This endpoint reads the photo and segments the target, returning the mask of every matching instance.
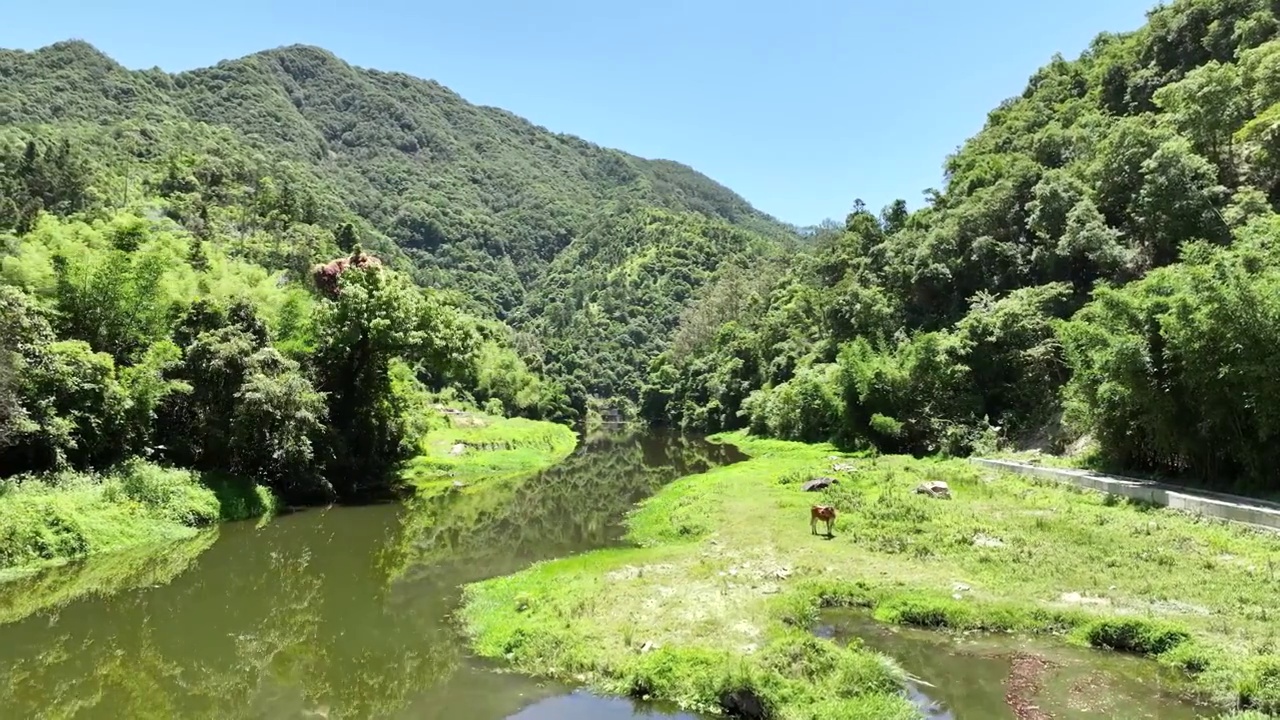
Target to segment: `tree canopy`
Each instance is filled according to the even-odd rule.
[[[436,82],[351,66],[317,47],[287,46],[190,72],[128,71],[84,42],[63,42],[32,52],[0,51],[0,232],[4,232],[1,310],[16,332],[0,341],[0,430],[5,472],[111,463],[152,448],[185,465],[254,474],[279,487],[325,495],[365,492],[381,483],[352,470],[386,473],[412,447],[413,419],[428,393],[450,389],[505,412],[570,421],[608,407],[697,431],[744,427],[775,435],[913,453],[968,453],[1006,443],[1050,447],[1087,434],[1105,458],[1126,467],[1262,485],[1274,436],[1265,404],[1272,318],[1268,314],[1280,180],[1280,19],[1265,0],[1179,0],[1153,10],[1141,30],[1100,34],[1076,60],[1053,57],[945,162],[944,183],[913,210],[901,199],[876,212],[857,200],[844,220],[806,231],[784,226],[710,179],[672,161],[647,160],[545,130],[504,111],[471,105]]]

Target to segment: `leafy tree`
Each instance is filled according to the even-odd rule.
[[[390,469],[414,451],[417,438],[407,436],[399,399],[393,390],[390,372],[393,359],[402,358],[428,378],[440,378],[459,371],[458,366],[468,361],[469,335],[466,328],[432,296],[412,286],[404,276],[376,265],[352,266],[341,275],[338,296],[323,307],[317,322],[319,343],[316,352],[321,391],[325,391],[336,439],[329,474],[339,495],[348,497],[380,492],[388,486]]]
[[[267,347],[247,358],[244,379],[236,395],[231,420],[231,471],[245,477],[261,478],[279,495],[296,501],[326,499],[333,496],[333,486],[321,473],[326,458],[317,454],[325,450],[326,410],[324,398],[301,372],[299,364],[281,356],[275,349]]]

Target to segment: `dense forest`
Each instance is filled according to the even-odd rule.
[[[237,256],[273,270],[295,271],[359,244],[421,285],[449,292],[455,303],[478,317],[510,321],[511,344],[529,366],[548,373],[564,386],[576,415],[587,412],[588,398],[636,398],[649,360],[664,347],[679,308],[722,259],[760,251],[792,235],[791,229],[759,212],[731,191],[679,163],[643,159],[544,130],[502,110],[473,106],[433,81],[352,67],[317,47],[289,46],[183,74],[126,70],[84,42],[68,41],[31,52],[0,51],[0,145],[19,155],[27,139],[48,147],[49,175],[36,187],[7,190],[0,205],[0,228],[24,234],[40,211],[61,215],[152,208],[200,239],[226,242]],[[615,264],[625,255],[627,269],[619,275]]]
[[[1266,0],[1181,0],[1154,10],[1136,33],[1099,35],[1075,61],[1056,56],[945,162],[943,183],[914,211],[901,199],[876,212],[857,201],[843,222],[803,231],[776,222],[719,184],[676,162],[647,160],[545,130],[504,111],[471,105],[435,82],[350,66],[321,49],[294,45],[184,73],[127,70],[82,41],[63,42],[32,52],[0,52],[0,475],[43,474],[54,486],[81,472],[112,473],[122,493],[141,502],[188,485],[137,465],[136,458],[200,473],[251,478],[292,503],[381,493],[431,420],[430,404],[455,398],[504,413],[573,423],[609,406],[660,423],[703,431],[743,427],[776,436],[919,454],[963,454],[1013,445],[1054,449],[1087,435],[1101,459],[1118,467],[1198,476],[1222,486],[1274,486],[1277,387],[1269,371],[1280,341],[1280,219],[1280,20]],[[195,499],[183,517],[210,515]]]
[[[945,189],[928,191],[924,207],[911,212],[899,201],[877,213],[857,203],[842,225],[822,229],[811,251],[764,265],[725,265],[684,314],[670,347],[654,362],[642,401],[645,415],[707,430],[746,425],[773,435],[810,440],[832,437],[893,452],[962,454],[1008,442],[1058,449],[1085,434],[1094,440],[1099,459],[1116,467],[1196,476],[1220,485],[1275,489],[1279,397],[1274,372],[1280,340],[1280,251],[1276,210],[1280,197],[1280,42],[1275,4],[1261,0],[1182,0],[1151,11],[1147,25],[1132,34],[1100,34],[1076,61],[1056,57],[1033,74],[1023,93],[992,111],[983,129],[945,161]]]
[[[275,505],[366,500],[398,490],[403,461],[420,451],[423,435],[442,418],[435,405],[471,405],[489,412],[572,423],[639,396],[649,361],[664,348],[682,308],[724,260],[772,253],[791,232],[726,189],[677,162],[646,160],[544,130],[501,110],[472,106],[436,83],[352,67],[310,46],[282,48],[180,75],[126,70],[84,42],[69,41],[31,52],[0,51],[0,327],[0,569],[96,551],[99,546],[170,536],[178,529],[270,512]]]

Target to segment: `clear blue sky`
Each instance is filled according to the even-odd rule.
[[[130,68],[187,69],[277,46],[302,42],[325,47],[353,64],[436,79],[473,102],[506,108],[539,124],[640,155],[680,160],[734,189],[758,207],[786,221],[807,226],[828,217],[843,217],[858,196],[877,209],[898,196],[918,207],[923,188],[940,186],[942,159],[982,126],[987,112],[1006,97],[1021,93],[1030,74],[1057,52],[1074,59],[1098,32],[1136,30],[1155,0],[779,0],[454,0],[371,0],[337,3],[321,0],[220,0],[185,4],[168,0],[47,0],[9,3],[0,22],[0,47],[32,49],[69,37],[87,40]]]

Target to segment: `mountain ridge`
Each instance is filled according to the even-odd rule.
[[[222,238],[253,252],[253,263],[298,271],[357,241],[424,285],[452,291],[471,313],[507,323],[527,337],[525,359],[532,367],[549,369],[573,391],[579,408],[587,397],[637,396],[644,366],[669,340],[672,322],[654,324],[618,303],[636,297],[675,316],[725,261],[741,262],[787,244],[799,231],[761,211],[732,189],[674,159],[649,159],[536,124],[508,110],[475,104],[436,80],[352,65],[325,48],[296,42],[185,71],[130,70],[85,40],[66,40],[30,51],[0,50],[0,147],[18,155],[32,139],[51,149],[69,140],[89,157],[85,200],[60,204],[101,212],[144,201],[203,239]],[[575,267],[573,257],[592,257],[596,245],[627,247],[638,259],[627,276],[613,276],[607,262]],[[33,205],[7,213],[29,227],[38,211]],[[559,295],[572,275],[573,297]]]
[[[55,69],[65,69],[73,63],[91,62],[100,81],[113,74],[146,79],[148,88],[162,93],[169,91],[162,79],[179,86],[207,81],[210,75],[239,71],[258,63],[269,63],[268,72],[278,69],[295,84],[308,81],[307,71],[313,69],[299,63],[299,59],[320,60],[332,72],[374,80],[385,91],[388,84],[408,85],[411,90],[425,91],[428,99],[445,99],[459,103],[469,110],[500,117],[524,127],[532,133],[552,136],[568,144],[602,152],[616,152],[635,162],[690,175],[695,180],[709,183],[703,190],[723,195],[732,208],[730,214],[718,213],[714,215],[732,222],[739,219],[753,219],[759,222],[757,229],[792,231],[794,227],[760,210],[731,188],[675,158],[660,157],[650,158],[594,142],[577,134],[557,131],[533,122],[514,112],[498,106],[473,103],[437,79],[420,77],[403,71],[381,69],[353,64],[322,46],[306,43],[293,43],[261,50],[236,58],[228,58],[208,66],[173,72],[166,71],[156,66],[145,70],[128,68],[87,40],[70,37],[32,50],[0,49],[0,91],[24,78],[14,78],[14,67],[23,60],[56,59]],[[0,92],[0,122],[45,123],[71,119],[100,121],[106,118],[57,112],[56,105],[44,114],[28,107],[17,113]],[[123,119],[133,108],[128,101],[136,98],[131,93],[109,98],[124,105],[113,119]],[[193,118],[217,124],[216,119],[196,111]]]

